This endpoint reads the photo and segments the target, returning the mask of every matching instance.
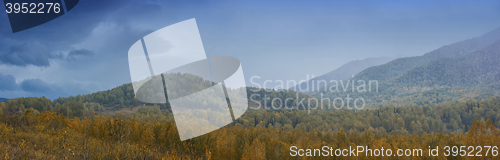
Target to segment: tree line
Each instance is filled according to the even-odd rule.
[[[130,119],[119,116],[115,118],[110,117],[96,116],[91,119],[69,118],[63,115],[48,111],[44,113],[33,114],[30,109],[22,114],[0,115],[0,156],[6,159],[160,159],[291,159],[381,159],[385,157],[374,157],[361,154],[357,157],[339,157],[335,155],[331,157],[297,157],[291,156],[291,147],[304,148],[321,148],[325,146],[336,148],[347,148],[351,146],[366,146],[373,149],[382,148],[393,150],[423,148],[422,156],[398,157],[400,159],[496,159],[491,153],[486,157],[486,150],[473,152],[484,155],[481,157],[464,157],[440,154],[437,158],[428,156],[428,146],[434,148],[438,147],[441,153],[446,150],[445,146],[495,146],[500,144],[500,136],[492,121],[488,118],[484,123],[479,120],[474,121],[466,134],[445,134],[441,132],[414,134],[398,134],[374,133],[373,129],[369,129],[361,133],[347,132],[343,129],[334,133],[315,130],[305,131],[299,128],[288,130],[271,127],[244,127],[237,125],[231,125],[201,136],[185,141],[180,141],[175,124],[169,121],[159,122],[147,122],[139,121],[134,118]]]

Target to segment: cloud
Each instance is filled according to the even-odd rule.
[[[0,15],[0,22],[8,22],[0,24],[0,69],[0,73],[9,74],[19,81],[9,80],[9,84],[17,87],[7,87],[7,80],[0,79],[6,88],[14,90],[4,91],[0,88],[0,97],[12,98],[26,96],[44,96],[52,98],[81,94],[85,94],[112,88],[119,85],[130,82],[127,54],[130,46],[137,40],[153,31],[184,18],[175,16],[177,13],[173,10],[181,10],[172,5],[157,5],[158,1],[149,1],[113,0],[108,1],[90,0],[81,2],[70,12],[54,20],[36,27],[20,32],[12,33],[6,15]],[[191,3],[182,1],[174,1],[178,4]],[[193,18],[187,14],[187,18]],[[164,11],[169,11],[165,15]]]
[[[101,52],[98,48],[104,48],[125,47],[124,42],[128,44],[128,38],[134,40],[145,35],[147,29],[142,28],[138,29],[131,27],[137,25],[136,20],[142,20],[152,16],[150,14],[159,12],[162,8],[158,5],[150,2],[139,2],[128,0],[110,0],[105,2],[98,0],[91,0],[87,1],[80,1],[78,5],[70,12],[52,21],[18,33],[10,33],[7,16],[0,16],[0,22],[8,22],[0,24],[0,32],[8,32],[0,35],[0,63],[16,66],[26,67],[28,65],[32,65],[40,67],[49,67],[53,59],[62,59],[74,62],[78,56],[83,56],[96,55]],[[123,32],[116,34],[121,36],[126,39],[116,39],[91,46],[75,47],[75,45],[89,41],[97,41],[92,36],[96,28],[103,24],[119,24],[112,28],[113,32]],[[106,52],[105,54],[120,53],[118,52]],[[107,43],[114,43],[119,46],[114,46]],[[129,11],[134,9],[134,13]],[[131,34],[129,32],[138,32]],[[100,46],[104,44],[108,44],[105,46]],[[70,53],[65,55],[61,53],[68,53]],[[77,48],[81,50],[73,50]],[[97,38],[102,40],[102,37]],[[122,34],[129,34],[129,36]]]
[[[86,49],[78,49],[69,51],[66,55],[62,54],[61,51],[48,51],[52,49],[50,49],[45,45],[38,42],[27,42],[29,43],[24,43],[17,45],[13,45],[9,47],[9,49],[4,52],[0,52],[0,63],[10,65],[26,67],[27,65],[31,65],[39,67],[46,67],[50,66],[51,60],[54,59],[60,59],[67,60],[73,62],[79,57],[90,56],[94,55],[93,51]]]
[[[1,73],[0,74],[0,91],[10,91],[18,89],[19,86],[18,85],[15,80],[15,77],[11,75],[5,75]]]
[[[73,95],[82,94],[86,94],[95,92],[96,87],[94,83],[85,81],[77,81],[57,83],[49,83],[39,78],[35,78],[33,79],[26,79],[19,83],[16,88],[11,91],[5,91],[2,93],[16,93],[16,95],[12,95],[0,94],[0,97],[5,97],[10,98],[15,97],[19,97],[19,94],[24,97],[29,96],[35,96],[39,97],[44,96],[48,98],[53,99],[60,97],[65,97]]]
[[[88,56],[93,56],[94,54],[94,52],[90,50],[86,49],[80,49],[76,50],[73,50],[69,52],[66,58],[69,61],[77,61],[75,60],[79,57]]]
[[[40,79],[25,79],[27,80],[23,80],[20,85],[23,90],[25,91],[37,93],[44,93],[42,92],[49,93],[55,91],[53,86],[49,84],[48,84]]]
[[[44,45],[38,42],[27,42],[29,43],[24,43],[17,45],[13,45],[9,47],[9,49],[3,52],[0,51],[0,62],[5,64],[21,66],[33,65],[37,66],[46,67],[50,65],[49,59],[54,57],[50,52],[49,54],[48,48]]]
[[[93,52],[89,50],[85,49],[81,49],[79,50],[74,50],[69,52],[68,56],[84,56],[93,55]]]

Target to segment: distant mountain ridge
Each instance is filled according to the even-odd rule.
[[[373,80],[384,81],[398,76],[413,68],[418,66],[440,58],[453,58],[462,56],[482,49],[500,40],[500,27],[479,37],[474,38],[447,45],[420,56],[413,57],[399,58],[388,63],[378,66],[369,68],[365,70],[354,76],[353,80]]]
[[[483,99],[500,94],[500,28],[482,36],[464,41],[445,46],[419,57],[400,58],[383,65],[373,67],[366,69],[347,81],[353,82],[374,80],[378,80],[379,84],[379,92],[354,92],[349,89],[345,92],[326,92],[322,91],[310,94],[318,98],[323,94],[327,97],[331,98],[344,97],[348,95],[352,97],[363,97],[371,107],[393,106],[400,105],[421,105],[439,103],[450,101],[461,100]],[[480,49],[476,48],[486,46]]]
[[[411,69],[402,75],[388,81],[388,82],[393,84],[396,83],[411,85],[427,86],[428,87],[436,85],[441,86],[448,86],[452,87],[459,86],[466,86],[471,87],[479,85],[495,83],[500,81],[500,40],[495,43],[481,50],[460,57],[452,58],[441,58]]]
[[[310,82],[317,82],[323,80],[327,81],[327,85],[330,84],[330,80],[346,80],[366,69],[368,68],[386,63],[394,59],[395,58],[385,57],[377,57],[375,58],[368,58],[361,60],[357,60],[351,61],[334,70],[322,75],[309,80],[309,82],[305,82],[297,85],[288,89],[291,89],[289,90],[300,91],[301,88],[304,89],[308,88],[308,92],[312,91],[313,83]],[[315,91],[318,87],[320,88],[324,88],[324,83],[315,83],[314,85],[314,89]]]

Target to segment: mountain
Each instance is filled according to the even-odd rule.
[[[314,90],[317,90],[317,88],[323,88],[324,84],[323,82],[319,84],[317,82],[323,81],[323,80],[327,82],[327,85],[330,84],[330,80],[346,80],[366,69],[375,66],[379,65],[384,64],[394,59],[389,57],[378,57],[376,58],[368,58],[360,60],[351,61],[332,71],[318,77],[311,79],[307,82],[302,83],[288,89],[300,92],[301,88],[305,91],[307,87],[307,92],[311,92],[313,87],[313,81],[315,86]]]
[[[447,45],[420,56],[413,57],[399,58],[383,65],[372,67],[362,71],[353,78],[355,80],[373,80],[384,81],[398,76],[404,73],[413,68],[437,59],[442,58],[453,58],[462,56],[482,49],[486,47],[491,45],[500,39],[500,27],[479,37],[474,38]]]
[[[340,82],[336,84],[330,84],[327,91],[322,90],[315,93],[308,93],[319,99],[322,95],[331,99],[338,98],[346,98],[348,95],[351,98],[362,98],[368,107],[397,106],[421,105],[447,102],[449,101],[482,99],[500,94],[500,50],[500,29],[496,29],[479,37],[459,42],[439,48],[422,56],[397,59],[385,64],[368,68],[346,81]],[[377,81],[376,86],[370,86],[378,90],[368,91],[370,81]],[[366,90],[358,90],[359,85],[364,82],[366,85]],[[334,90],[337,86],[340,90]],[[348,89],[343,89],[345,85]]]
[[[393,106],[402,105],[406,106],[411,105],[420,105],[440,103],[459,100],[464,100],[483,99],[500,94],[500,40],[491,45],[482,49],[459,57],[449,58],[440,58],[410,69],[400,75],[385,81],[380,81],[377,86],[378,92],[373,91],[361,92],[356,88],[352,90],[350,85],[347,85],[348,89],[335,92],[324,92],[310,94],[316,97],[320,97],[322,93],[331,99],[339,97],[345,97],[348,95],[354,98],[363,98],[369,107]],[[358,86],[357,81],[353,78],[343,83],[351,83],[355,82],[357,88]]]
[[[0,102],[5,102],[9,100],[10,99],[4,98],[0,98]]]
[[[472,87],[480,85],[486,85],[500,82],[500,40],[495,43],[481,50],[456,58],[443,58],[435,60],[423,65],[413,68],[401,75],[388,81],[387,82],[393,85],[420,86],[421,87],[444,86],[455,87]]]

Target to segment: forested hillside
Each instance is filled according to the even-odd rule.
[[[161,112],[158,106],[143,106],[138,112],[131,115],[116,115],[115,118],[99,116],[91,118],[72,118],[52,112],[35,113],[28,109],[17,113],[2,112],[0,116],[0,156],[7,159],[163,159],[302,159],[302,157],[291,157],[290,147],[295,146],[299,148],[320,148],[324,146],[339,148],[361,145],[371,148],[402,149],[423,149],[421,156],[399,158],[429,159],[427,147],[437,147],[444,152],[444,146],[497,146],[486,155],[486,149],[477,152],[484,158],[491,159],[497,158],[500,141],[499,131],[496,127],[500,121],[500,97],[490,99],[458,103],[450,103],[420,107],[386,107],[379,109],[364,111],[316,111],[308,114],[304,111],[275,111],[263,110],[248,112],[236,122],[223,128],[199,137],[181,142],[169,111]],[[313,157],[317,159],[343,159],[348,157]],[[361,155],[357,159],[365,159],[384,158]],[[463,158],[458,156],[445,157],[443,153],[438,158]],[[6,103],[0,103],[4,112],[6,108]],[[466,157],[470,160],[477,157]]]
[[[451,102],[441,104],[437,104],[418,106],[400,106],[384,107],[379,109],[363,110],[317,110],[309,111],[293,109],[291,110],[283,109],[275,110],[262,108],[257,110],[250,109],[243,114],[243,116],[236,120],[235,126],[250,127],[260,127],[284,129],[288,130],[299,129],[306,131],[336,132],[343,129],[349,132],[361,133],[369,129],[374,133],[403,134],[416,134],[438,132],[442,132],[446,134],[460,134],[466,132],[471,127],[473,120],[482,120],[491,119],[494,125],[500,126],[500,96],[477,101]],[[0,110],[3,115],[15,115],[29,111],[35,114],[41,113],[49,111],[68,117],[85,118],[83,117],[91,118],[98,115],[102,107],[98,103],[75,101],[70,101],[66,103],[60,104],[56,102],[56,107],[52,107],[50,99],[33,97],[35,98],[26,98],[12,99],[6,102],[0,102]],[[121,113],[112,116],[121,116],[130,119],[134,118],[141,121],[154,122],[173,121],[173,114],[168,110],[161,110],[158,105],[143,105],[138,107],[135,113],[129,114]]]
[[[310,94],[318,98],[324,92],[327,97],[333,98],[350,96],[355,97],[363,97],[371,108],[385,106],[396,106],[401,105],[406,106],[431,104],[459,100],[483,99],[500,94],[500,62],[500,40],[495,43],[482,49],[459,57],[451,58],[440,58],[413,68],[399,75],[385,81],[378,81],[378,92],[359,92],[358,90],[352,91],[350,85],[347,91],[327,92],[323,91]],[[346,82],[356,83],[355,86],[359,85],[358,81],[355,77]]]
[[[392,61],[383,65],[372,67],[367,69],[356,75],[353,79],[356,80],[373,80],[384,81],[398,76],[413,68],[440,58],[454,58],[462,56],[485,48],[500,40],[500,28],[485,34],[479,37],[447,45],[432,51],[421,56],[414,57],[400,58]]]
[[[417,87],[447,86],[450,87],[472,87],[480,85],[487,85],[500,82],[500,40],[492,45],[478,51],[456,58],[444,58],[432,61],[424,65],[419,66],[412,69],[402,75],[388,81],[389,84],[400,86],[406,85],[408,87],[416,86]]]
[[[22,98],[13,99],[9,100],[4,103],[4,112],[14,113],[28,109],[38,112],[52,111],[57,113],[61,113],[67,116],[76,117],[80,117],[87,113],[87,116],[96,115],[100,112],[108,110],[116,111],[136,109],[141,106],[147,105],[150,106],[156,106],[163,110],[168,110],[169,108],[168,104],[147,104],[139,101],[135,98],[133,88],[130,82],[106,91],[101,91],[89,94],[66,97],[61,97],[52,101],[49,99],[44,97]],[[311,98],[311,96],[297,92],[286,90],[279,91],[271,90],[266,90],[257,88],[247,87],[247,93],[249,100],[249,105],[253,108],[259,107],[259,102],[262,108],[271,106],[272,101],[263,99],[272,99],[276,98],[283,99],[291,98],[295,100],[298,94],[299,99],[306,98]],[[294,103],[289,103],[287,107],[294,106],[296,105],[294,100]]]

